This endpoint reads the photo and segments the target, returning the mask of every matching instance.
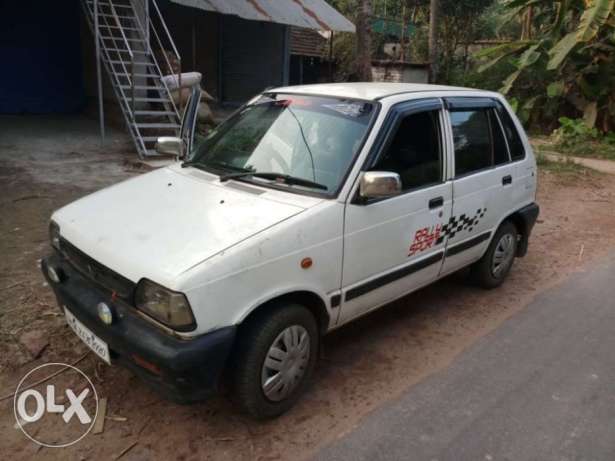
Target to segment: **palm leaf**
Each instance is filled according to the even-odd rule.
[[[522,70],[523,69],[518,69],[507,77],[499,91],[503,94],[507,94],[510,91],[516,80],[519,76]]]
[[[547,87],[547,94],[548,98],[552,98],[559,97],[563,94],[565,90],[565,86],[564,82],[562,80],[550,83]]]
[[[557,14],[556,19],[553,25],[552,29],[555,33],[559,32],[569,11],[569,4],[570,0],[562,0],[558,5]]]
[[[477,52],[472,55],[474,58],[479,59],[489,57],[496,55],[505,54],[509,54],[526,48],[536,42],[532,41],[520,41],[514,42],[500,44],[495,46],[483,49]]]
[[[586,105],[583,116],[584,123],[590,128],[593,128],[595,125],[597,117],[597,103],[594,101]]]
[[[576,32],[571,32],[565,36],[549,50],[550,59],[547,65],[547,70],[554,70],[558,68],[562,63],[570,52],[575,46],[578,42]]]
[[[577,32],[577,40],[579,41],[586,42],[594,38],[597,34],[601,26],[604,25],[612,12],[615,4],[615,0],[594,0],[590,7],[586,9],[581,17],[580,23]]]
[[[525,50],[523,54],[520,56],[518,65],[519,71],[533,64],[537,61],[540,56],[540,52],[536,51],[543,41],[541,41],[531,46]]]
[[[520,57],[517,66],[517,70],[511,74],[506,78],[500,91],[503,95],[508,93],[523,70],[536,62],[540,56],[540,52],[536,51],[543,41],[541,41],[526,49]]]
[[[514,45],[516,46],[509,46],[506,48],[501,48],[502,54],[487,62],[478,67],[477,72],[481,73],[490,68],[499,62],[502,58],[506,57],[523,50],[529,46],[531,42],[521,42]],[[506,45],[511,45],[510,43]]]

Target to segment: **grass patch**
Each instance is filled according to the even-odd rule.
[[[560,141],[554,136],[536,136],[531,139],[532,146],[535,152],[556,153],[564,154],[579,157],[615,161],[615,143],[606,140],[605,138],[601,139],[594,139],[588,138],[571,140],[569,139]]]
[[[610,143],[598,140],[585,140],[584,142],[574,143],[566,142],[553,144],[554,150],[567,154],[582,157],[609,160],[615,161],[615,145]]]
[[[539,170],[545,171],[570,178],[585,178],[599,176],[601,173],[576,163],[566,156],[563,160],[550,160],[541,149],[536,149],[535,155],[537,164]]]

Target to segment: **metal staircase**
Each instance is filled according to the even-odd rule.
[[[97,42],[100,58],[103,63],[140,158],[150,157],[158,155],[153,147],[158,136],[179,136],[180,122],[179,110],[174,102],[169,88],[162,78],[164,75],[177,73],[177,80],[181,87],[181,59],[160,12],[155,0],[82,0],[82,4],[87,20]],[[175,61],[175,70],[169,58]]]

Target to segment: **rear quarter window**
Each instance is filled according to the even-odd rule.
[[[521,138],[513,121],[509,113],[501,103],[497,103],[497,112],[503,127],[505,136],[507,140],[512,161],[520,160],[526,157],[525,150]]]

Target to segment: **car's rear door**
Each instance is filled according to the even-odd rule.
[[[345,211],[342,298],[339,321],[345,322],[436,279],[442,263],[444,242],[441,232],[442,224],[449,220],[452,203],[452,184],[447,179],[447,162],[442,101],[438,97],[401,103],[392,108],[363,170],[368,171],[391,171],[399,174],[402,181],[402,194],[384,199],[364,201],[355,193],[351,195]]]
[[[502,218],[510,213],[514,203],[512,190],[516,175],[498,115],[496,101],[486,97],[458,97],[445,99],[446,110],[448,118],[448,133],[452,138],[454,149],[453,207],[451,216],[443,231],[447,238],[445,259],[441,275],[452,272],[477,260],[482,256]]]

